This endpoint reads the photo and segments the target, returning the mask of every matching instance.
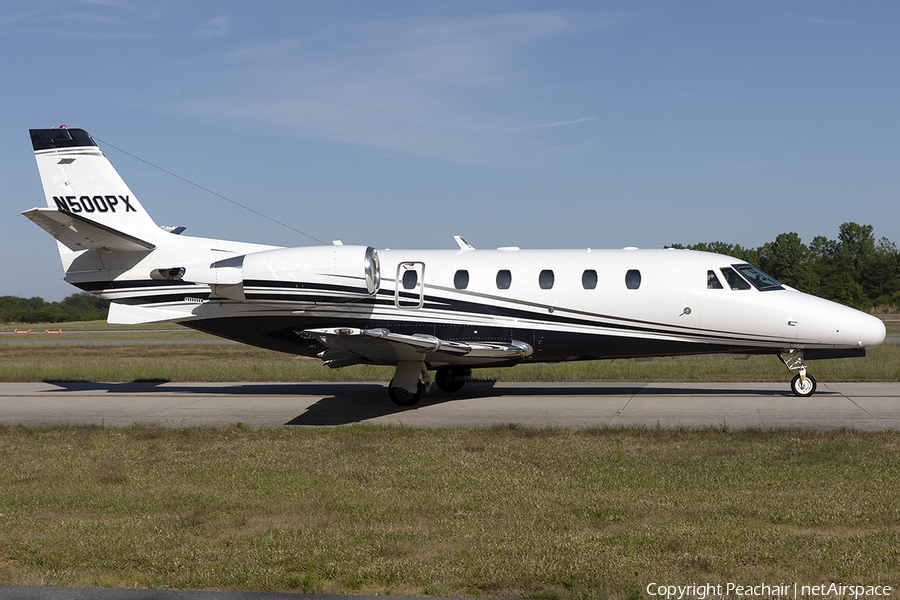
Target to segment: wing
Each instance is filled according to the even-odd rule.
[[[399,361],[424,361],[433,365],[475,365],[514,362],[532,354],[533,350],[530,345],[519,341],[501,342],[459,342],[443,340],[431,335],[419,334],[408,335],[393,333],[386,329],[325,328],[303,330],[300,334],[317,340],[328,348],[318,355],[330,368],[338,368],[362,363],[395,364]]]

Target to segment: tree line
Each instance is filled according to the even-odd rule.
[[[773,240],[755,249],[719,242],[688,245],[674,244],[669,247],[699,250],[729,255],[754,265],[785,284],[805,292],[863,310],[897,310],[900,306],[900,253],[894,243],[884,237],[876,241],[872,226],[848,222],[841,225],[836,240],[817,235],[808,246],[803,243],[797,233],[781,233]]]
[[[81,292],[67,297],[62,302],[46,302],[41,297],[23,298],[11,296],[0,296],[0,322],[12,324],[17,323],[54,323],[78,321],[103,320],[107,318],[109,302],[88,293]]]

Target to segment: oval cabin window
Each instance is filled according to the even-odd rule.
[[[625,279],[626,287],[629,289],[639,289],[641,282],[641,274],[639,270],[629,270],[626,274]]]
[[[552,289],[554,282],[555,277],[552,270],[541,270],[539,277],[539,284],[541,289]]]

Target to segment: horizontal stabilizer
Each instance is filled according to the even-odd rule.
[[[60,211],[52,208],[34,208],[21,213],[43,229],[72,251],[77,251],[94,248],[102,248],[118,251],[142,251],[146,252],[156,248],[155,244],[146,241],[73,213]]]
[[[533,350],[529,345],[522,342],[459,342],[443,340],[431,335],[417,334],[409,335],[393,333],[385,329],[326,328],[303,330],[301,334],[315,339],[329,348],[319,355],[328,367],[336,368],[367,362],[379,364],[395,364],[401,360],[425,360],[429,362],[445,362],[455,364],[475,364],[496,361],[516,360],[530,355]]]

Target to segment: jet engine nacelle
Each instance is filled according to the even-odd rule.
[[[334,246],[284,248],[253,253],[218,261],[202,272],[185,274],[184,279],[210,285],[213,295],[251,304],[275,306],[307,305],[311,303],[347,302],[370,296],[378,291],[380,283],[380,268],[377,252],[371,247],[338,245]]]

